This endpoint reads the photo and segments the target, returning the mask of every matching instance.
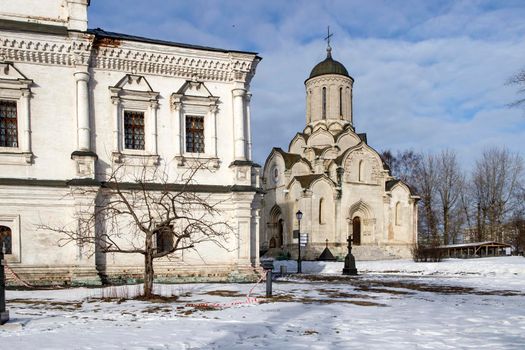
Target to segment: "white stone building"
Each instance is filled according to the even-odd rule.
[[[366,134],[356,132],[352,110],[352,90],[354,81],[342,64],[332,59],[329,46],[326,59],[315,66],[306,82],[306,127],[291,140],[287,151],[275,147],[265,162],[263,173],[263,185],[265,192],[261,228],[261,251],[274,256],[288,253],[297,258],[297,240],[293,238],[293,231],[299,229],[295,213],[300,210],[303,214],[300,231],[308,234],[308,243],[302,255],[307,259],[317,259],[327,246],[335,257],[344,257],[347,252],[347,237],[352,236],[354,248],[353,252],[357,259],[369,259],[406,257],[410,255],[410,248],[417,240],[417,198],[406,184],[393,178],[377,152],[367,144]]]
[[[95,198],[87,196],[69,197],[72,187],[100,188],[113,168],[120,165],[165,169],[171,182],[192,163],[205,161],[213,165],[213,177],[206,172],[196,174],[197,190],[219,201],[237,233],[229,242],[229,250],[205,244],[198,254],[191,251],[157,263],[155,269],[160,276],[187,275],[212,279],[231,279],[249,276],[258,262],[258,217],[260,198],[258,187],[258,167],[251,162],[250,107],[250,83],[260,58],[254,53],[195,46],[87,29],[88,0],[2,0],[0,8],[0,230],[6,239],[7,264],[22,278],[30,282],[98,283],[100,273],[112,277],[133,277],[141,275],[143,260],[142,255],[86,254],[86,248],[71,244],[59,247],[59,233],[39,229],[39,225],[73,221],[79,206],[93,205]]]

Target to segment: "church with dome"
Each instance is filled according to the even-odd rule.
[[[265,163],[263,171],[264,202],[260,228],[260,251],[267,256],[290,256],[297,259],[297,232],[307,233],[307,243],[301,250],[301,257],[306,260],[329,259],[342,259],[347,253],[347,238],[352,239],[356,259],[366,260],[409,257],[411,248],[417,241],[417,202],[419,198],[404,182],[394,178],[376,150],[368,144],[366,134],[357,131],[352,108],[353,85],[354,81],[343,64],[333,59],[329,44],[326,58],[314,67],[305,82],[306,96],[306,126],[294,136],[286,151],[278,147],[272,149]],[[299,210],[303,214],[300,224],[295,216]]]

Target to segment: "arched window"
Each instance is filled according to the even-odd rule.
[[[399,226],[399,224],[400,226],[402,221],[401,218],[401,203],[399,202],[397,202],[395,208],[395,225]]]
[[[318,218],[319,224],[323,224],[324,222],[324,217],[323,219],[324,213],[323,214],[324,207],[324,198],[320,198],[319,203],[319,216]]]
[[[358,180],[359,182],[363,182],[364,180],[364,161],[362,160],[359,161],[358,170]]]
[[[10,228],[6,226],[0,226],[0,249],[5,248],[5,254],[12,254],[12,232]]]
[[[325,119],[326,119],[327,105],[326,87],[323,87],[322,90],[322,118]]]
[[[339,92],[339,114],[341,118],[343,115],[343,89],[344,88],[340,87]]]

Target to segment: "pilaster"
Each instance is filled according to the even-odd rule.
[[[89,104],[89,85],[88,85],[90,77],[87,71],[82,70],[74,73],[76,84],[76,106],[77,128],[77,150],[71,154],[71,159],[75,161],[75,169],[76,177],[83,178],[94,178],[95,174],[95,161],[97,160],[97,156],[91,149],[90,115]]]
[[[233,98],[234,137],[234,160],[246,160],[245,144],[246,138],[245,132],[244,111],[244,97],[246,93],[245,89],[238,88],[232,90]]]

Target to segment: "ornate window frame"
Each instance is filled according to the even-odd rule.
[[[219,97],[213,96],[203,82],[194,81],[186,81],[179,90],[171,95],[170,105],[176,114],[177,133],[176,138],[178,140],[176,154],[175,158],[178,166],[185,166],[196,161],[201,162],[210,162],[213,167],[217,168],[221,165],[217,153],[217,117],[219,101]],[[192,153],[186,151],[186,116],[199,116],[204,117],[204,153]]]
[[[30,108],[31,88],[33,81],[24,75],[10,62],[0,62],[0,100],[11,101],[16,102],[17,108],[17,127],[18,147],[0,147],[0,164],[11,165],[31,165],[33,162],[33,154],[31,150],[31,135]]]
[[[112,161],[115,163],[127,163],[131,165],[143,165],[154,166],[159,165],[160,161],[157,146],[157,111],[159,104],[159,92],[154,91],[144,76],[130,74],[126,74],[115,86],[109,87],[112,104],[113,130],[113,142]],[[124,115],[125,111],[135,111],[144,113],[144,121],[145,145],[144,150],[132,149],[125,148],[124,139]]]

